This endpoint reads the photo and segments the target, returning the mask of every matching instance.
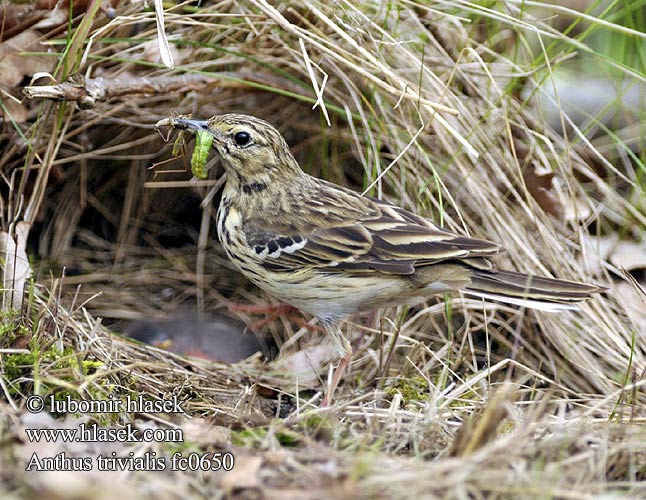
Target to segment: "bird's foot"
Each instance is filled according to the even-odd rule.
[[[352,352],[349,352],[340,360],[338,365],[333,372],[332,379],[328,386],[327,391],[321,402],[320,407],[323,408],[328,407],[332,401],[335,391],[345,371],[351,360],[352,356]]]
[[[228,305],[229,312],[241,312],[249,314],[265,314],[265,318],[253,321],[247,325],[252,330],[257,331],[262,327],[274,321],[282,316],[287,318],[294,323],[312,332],[326,331],[319,326],[309,324],[296,307],[287,304],[267,305],[257,305],[232,303]]]

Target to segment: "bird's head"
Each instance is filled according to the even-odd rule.
[[[179,118],[172,120],[173,126],[178,129],[207,132],[213,136],[213,147],[216,148],[222,159],[229,178],[235,178],[242,186],[260,182],[264,183],[285,180],[302,175],[302,171],[293,157],[286,142],[280,133],[266,121],[252,116],[239,114],[214,115],[207,120],[199,120]]]

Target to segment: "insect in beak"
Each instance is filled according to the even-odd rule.
[[[218,142],[215,136],[205,120],[196,120],[185,118],[169,118],[160,120],[156,123],[155,128],[159,131],[160,128],[169,126],[180,131],[175,147],[172,149],[175,155],[177,144],[181,145],[185,139],[183,135],[187,132],[193,132],[195,135],[195,145],[191,160],[191,171],[196,178],[205,180],[208,176],[208,170],[205,168],[211,146],[214,141]]]

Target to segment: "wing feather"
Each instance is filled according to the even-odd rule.
[[[457,235],[436,226],[429,220],[402,209],[377,200],[363,197],[351,191],[338,188],[327,183],[321,183],[320,188],[325,192],[317,197],[329,201],[325,205],[309,204],[307,208],[299,207],[300,211],[307,210],[305,214],[300,213],[298,219],[308,221],[309,227],[271,229],[271,218],[263,222],[263,227],[245,227],[246,241],[259,261],[266,269],[274,271],[286,271],[297,270],[304,266],[317,268],[323,272],[327,267],[331,271],[346,270],[352,272],[363,272],[371,270],[396,274],[411,274],[415,272],[415,268],[447,260],[462,260],[475,268],[488,269],[492,266],[487,258],[500,252],[502,247],[494,243]]]

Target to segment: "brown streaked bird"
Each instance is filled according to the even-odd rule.
[[[462,236],[440,228],[425,218],[395,206],[311,176],[302,171],[281,134],[269,123],[256,117],[238,114],[223,114],[203,121],[183,118],[161,120],[156,126],[170,125],[177,129],[212,134],[214,147],[221,156],[226,172],[226,181],[217,217],[219,239],[231,261],[255,284],[275,297],[316,317],[330,334],[340,359],[325,399],[329,401],[351,356],[351,345],[339,329],[339,321],[354,312],[419,301],[431,295],[457,290],[471,295],[544,310],[570,309],[604,289],[598,286],[495,269],[489,258],[501,252],[502,247],[496,243]]]

